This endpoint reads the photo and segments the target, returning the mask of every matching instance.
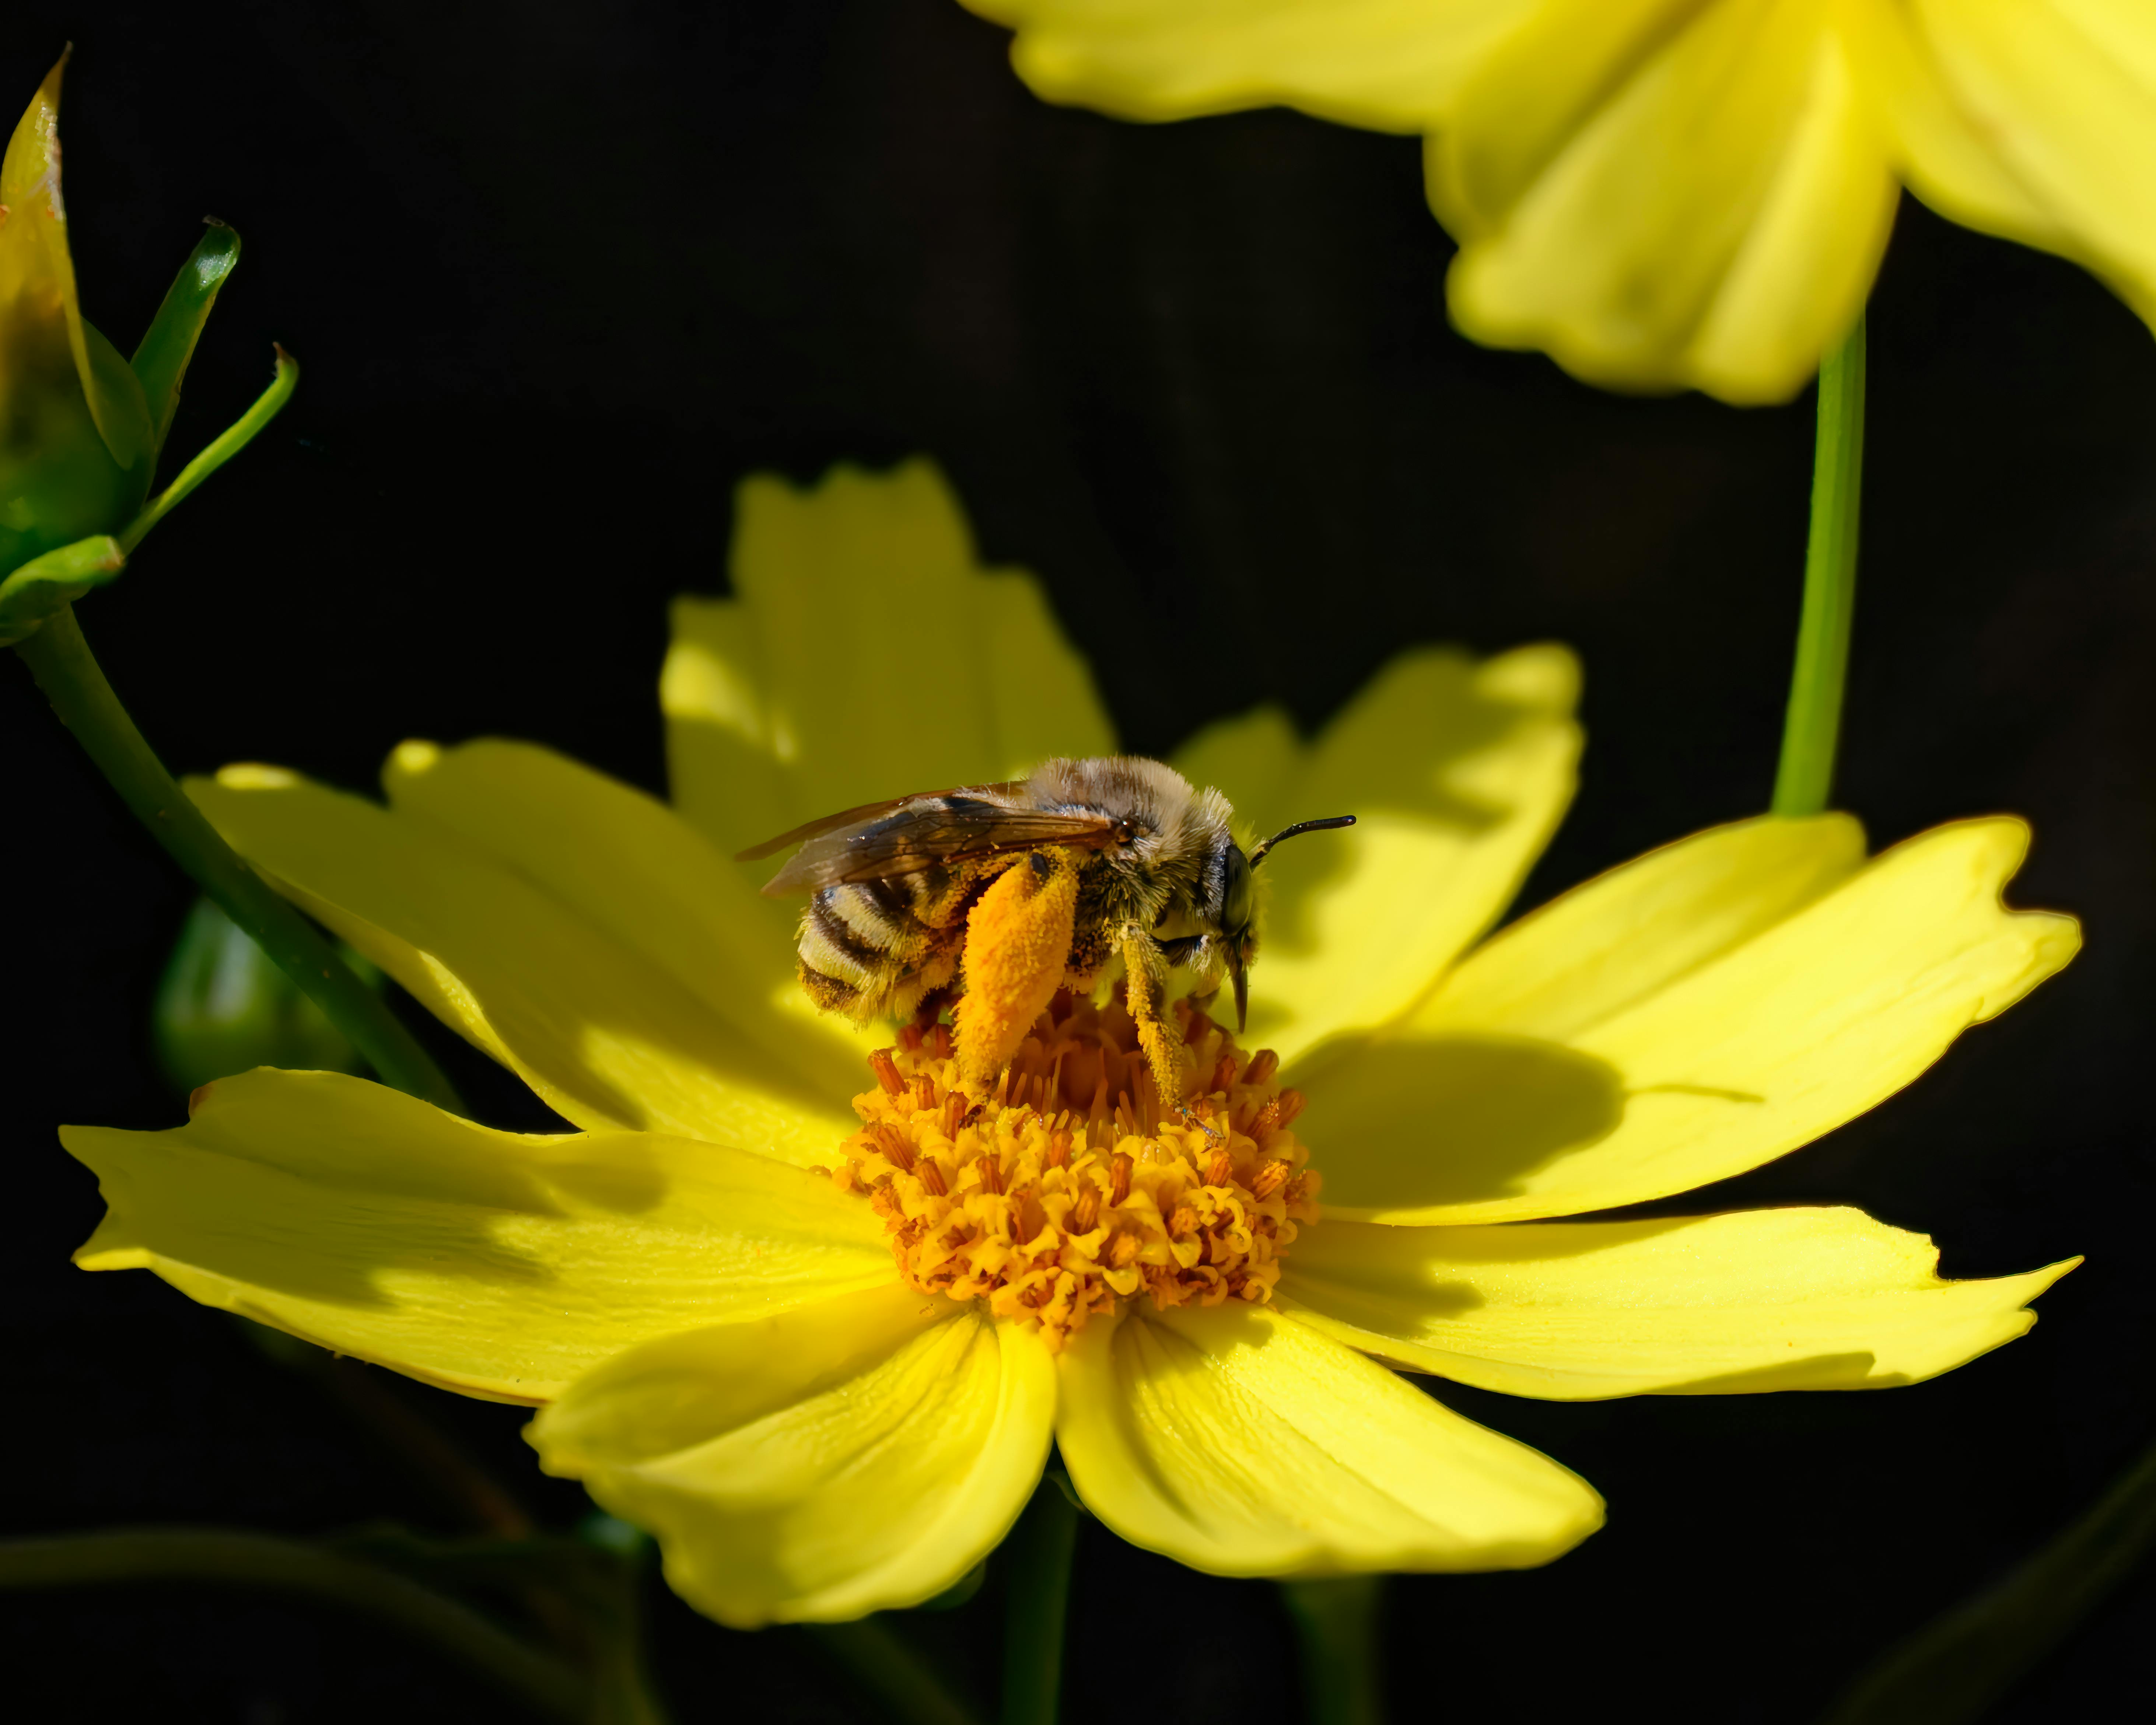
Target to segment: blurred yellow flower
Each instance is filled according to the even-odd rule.
[[[1453,317],[1476,341],[1540,349],[1586,380],[1628,388],[1698,388],[1735,403],[1777,402],[1795,393],[1861,311],[1879,264],[1902,184],[1952,220],[2060,254],[2095,270],[2145,319],[2156,320],[2156,8],[2142,0],[964,0],[975,11],[1017,28],[1016,69],[1042,96],[1141,120],[1165,120],[1278,103],[1356,126],[1427,135],[1427,182],[1433,208],[1461,246],[1447,284]]]
[[[2072,921],[2000,906],[2027,835],[2010,819],[1944,827],[1870,860],[1848,819],[1747,822],[1691,837],[1589,883],[1481,943],[1558,820],[1573,787],[1575,666],[1563,650],[1405,653],[1311,742],[1273,708],[1216,725],[1176,757],[1260,829],[1315,809],[1356,810],[1353,832],[1280,855],[1253,1002],[1251,1056],[1184,1004],[1185,1074],[1219,1131],[1138,1116],[1128,1018],[1063,999],[994,1096],[954,1101],[948,1036],[902,1034],[894,1050],[806,1008],[794,980],[792,918],[730,855],[779,829],[901,789],[1008,776],[1048,753],[1110,748],[1110,723],[1029,576],[978,567],[949,491],[920,463],[882,477],[842,469],[807,494],[754,480],[742,491],[731,599],[680,601],[663,682],[675,807],[525,743],[405,744],[387,767],[387,807],[265,768],[233,768],[191,793],[254,865],[547,1101],[576,1130],[557,1137],[490,1131],[357,1078],[264,1070],[208,1086],[174,1131],[65,1130],[110,1205],[80,1264],[151,1270],[192,1296],[461,1393],[542,1407],[530,1432],[543,1464],[659,1536],[673,1586],[725,1623],[839,1619],[925,1600],[965,1575],[1013,1523],[1055,1443],[1084,1501],[1127,1539],[1233,1576],[1517,1567],[1557,1557],[1600,1523],[1600,1499],[1562,1466],[1452,1413],[1388,1366],[1545,1399],[1909,1384],[2022,1334],[2029,1301],[2070,1265],[1991,1281],[1941,1281],[1928,1242],[1840,1208],[1643,1220],[1547,1221],[1678,1193],[1758,1166],[1873,1106],[2069,958]]]

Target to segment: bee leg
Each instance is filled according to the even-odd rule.
[[[1171,1040],[1161,1014],[1166,968],[1153,940],[1144,930],[1133,924],[1122,932],[1121,942],[1127,973],[1127,1003],[1147,1060],[1163,1111],[1184,1111],[1178,1039]]]
[[[965,990],[956,1011],[957,1044],[962,1076],[976,1095],[986,1095],[1051,999],[1065,973],[1074,932],[1078,876],[1075,862],[1067,850],[1050,849],[1032,853],[997,876],[968,912],[963,961]]]
[[[931,988],[923,995],[912,1014],[911,1022],[916,1030],[924,1034],[960,997],[957,986],[953,983]]]

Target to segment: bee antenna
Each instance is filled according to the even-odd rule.
[[[1272,849],[1285,840],[1311,831],[1340,829],[1355,825],[1358,818],[1353,814],[1307,820],[1295,824],[1258,844],[1249,856],[1250,865],[1254,870]]]

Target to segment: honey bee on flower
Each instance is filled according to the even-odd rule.
[[[210,1085],[170,1132],[67,1127],[64,1142],[97,1173],[109,1212],[77,1260],[90,1270],[149,1269],[192,1296],[461,1394],[529,1405],[541,1465],[658,1537],[674,1589],[726,1624],[838,1620],[927,1600],[966,1575],[1010,1530],[1055,1446],[1084,1503],[1123,1538],[1209,1573],[1249,1577],[1516,1568],[1557,1558],[1601,1525],[1599,1495],[1562,1463],[1455,1413],[1409,1373],[1543,1399],[1889,1386],[1937,1376],[2024,1333],[2065,1263],[1987,1281],[1943,1281],[1930,1241],[1840,1206],[1574,1221],[1722,1181],[1798,1147],[1876,1104],[2069,961],[2079,942],[2072,919],[2003,905],[2028,834],[2008,819],[1948,824],[1873,856],[1846,816],[1748,820],[1694,835],[1609,871],[1489,935],[1571,795],[1576,670],[1562,649],[1402,655],[1312,741],[1269,711],[1224,721],[1177,752],[1173,771],[1271,823],[1308,808],[1356,807],[1353,830],[1281,854],[1246,1041],[1188,999],[1160,1009],[1154,1048],[1127,1001],[1052,989],[983,1087],[940,1020],[875,1036],[803,999],[797,919],[730,859],[747,845],[907,784],[995,783],[1029,762],[1112,756],[1107,719],[1029,580],[979,569],[948,491],[921,465],[886,477],[841,470],[806,496],[767,480],[743,489],[731,599],[682,603],[665,679],[672,806],[530,744],[404,745],[386,769],[387,807],[269,768],[233,768],[190,793],[249,862],[532,1088],[570,1129],[531,1135],[492,1130],[355,1077],[264,1070]],[[1076,916],[1026,921],[1044,884],[993,934],[964,998],[1066,963]],[[934,685],[834,701],[833,661],[945,663],[953,614],[990,647]]]
[[[1353,815],[1301,821],[1245,852],[1231,835],[1228,801],[1214,788],[1199,792],[1166,763],[1132,757],[1050,761],[1022,780],[906,796],[814,821],[739,854],[752,861],[798,843],[801,849],[763,890],[769,896],[813,891],[799,932],[799,978],[816,1005],[862,1019],[913,1014],[924,1027],[957,997],[960,1064],[976,1091],[995,1080],[1030,1024],[1060,988],[1089,989],[1111,959],[1126,965],[1131,1011],[1162,1102],[1179,1106],[1178,1081],[1158,1009],[1166,971],[1187,964],[1209,988],[1228,973],[1240,1029],[1247,1012],[1247,969],[1257,947],[1255,870],[1277,844],[1308,831],[1353,825]]]

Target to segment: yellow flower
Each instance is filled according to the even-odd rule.
[[[1862,308],[1904,184],[1950,219],[2066,256],[2096,271],[2146,320],[2156,317],[2156,13],[2144,0],[964,0],[973,10],[1018,28],[1014,65],[1043,97],[1158,121],[1281,102],[1353,125],[1428,136],[1427,179],[1433,209],[1461,245],[1448,282],[1452,315],[1466,334],[1495,346],[1539,347],[1586,380],[1630,388],[1698,388],[1737,403],[1781,401],[1796,392]]]
[[[1542,1398],[1881,1385],[1930,1378],[2025,1331],[2028,1301],[2070,1265],[1992,1281],[1940,1281],[1929,1243],[1845,1209],[1788,1209],[1670,1220],[1545,1221],[1674,1194],[1756,1167],[1874,1105],[2066,960],[2078,940],[2070,919],[2000,907],[2026,833],[2010,819],[1945,827],[1869,860],[1848,819],[1747,822],[1695,836],[1596,880],[1480,944],[1556,822],[1573,785],[1575,668],[1562,649],[1403,655],[1312,742],[1271,708],[1217,725],[1177,757],[1259,828],[1317,809],[1357,811],[1354,831],[1280,855],[1252,1008],[1252,1055],[1185,1003],[1176,1014],[1199,1122],[1147,1113],[1127,1015],[1060,997],[994,1095],[957,1097],[948,1034],[872,1037],[808,1010],[793,978],[793,918],[730,854],[799,821],[904,789],[1007,775],[1051,752],[1108,749],[1110,724],[1029,577],[978,567],[954,502],[931,468],[839,472],[806,495],[757,480],[742,490],[732,599],[680,601],[663,682],[675,808],[527,744],[404,745],[387,767],[387,807],[265,768],[233,768],[192,793],[254,865],[557,1109],[577,1130],[556,1137],[491,1131],[354,1077],[263,1070],[208,1086],[169,1132],[68,1128],[67,1147],[98,1172],[110,1212],[78,1259],[88,1269],[148,1268],[192,1296],[463,1394],[541,1406],[530,1433],[544,1465],[659,1536],[675,1588],[727,1624],[839,1618],[924,1600],[961,1578],[1013,1523],[1055,1442],[1084,1500],[1127,1539],[1231,1576],[1522,1566],[1556,1557],[1599,1524],[1600,1499],[1562,1466],[1454,1414],[1388,1366]]]
[[[155,452],[152,414],[143,387],[127,362],[80,313],[61,191],[58,116],[64,57],[49,74],[8,141],[0,167],[0,574],[44,552],[95,534],[117,531],[142,503],[151,480]]]

